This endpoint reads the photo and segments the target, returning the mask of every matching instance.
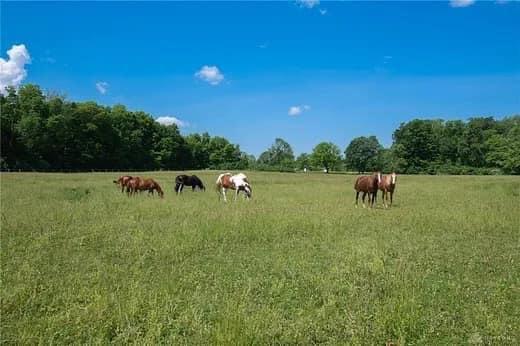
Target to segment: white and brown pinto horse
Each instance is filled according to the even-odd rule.
[[[246,199],[250,199],[252,196],[252,189],[247,177],[245,174],[241,173],[234,175],[230,173],[223,173],[218,176],[216,183],[216,188],[219,195],[219,201],[220,199],[221,193],[225,202],[227,202],[226,193],[227,189],[235,190],[235,202],[237,199],[238,195],[240,191],[243,191]]]
[[[388,208],[388,194],[390,194],[390,206],[392,205],[393,199],[393,194],[395,189],[396,183],[396,178],[397,176],[395,172],[393,172],[389,175],[383,176],[381,181],[379,184],[379,188],[382,192],[382,194],[383,204],[385,208]]]
[[[368,193],[369,199],[369,203],[370,207],[374,207],[375,201],[377,197],[377,193],[379,185],[381,181],[381,172],[376,172],[370,176],[361,176],[357,178],[354,187],[356,191],[356,198],[355,202],[356,208],[358,205],[359,193],[363,192],[362,198],[363,204],[364,209],[365,207],[365,198]]]

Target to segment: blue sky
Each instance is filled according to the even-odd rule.
[[[226,137],[248,152],[257,155],[270,146],[277,136],[288,140],[296,153],[309,152],[319,141],[332,141],[343,149],[355,136],[376,135],[385,147],[392,143],[392,133],[402,122],[417,118],[467,119],[472,116],[489,115],[500,117],[520,113],[520,2],[476,2],[460,0],[455,2],[207,2],[111,2],[35,3],[1,2],[1,58],[8,59],[7,52],[13,45],[24,44],[31,58],[24,83],[37,83],[45,89],[64,93],[72,100],[93,100],[106,105],[122,103],[132,110],[143,110],[156,117],[175,117],[183,122],[182,133],[203,132]]]

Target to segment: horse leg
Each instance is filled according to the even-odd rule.
[[[356,191],[355,206],[357,209],[358,205],[359,191]]]
[[[235,201],[236,201],[238,197],[239,191],[240,191],[237,187],[235,194],[234,202]]]
[[[366,208],[365,201],[365,197],[366,199],[367,192],[363,192],[362,199],[363,204],[363,208]]]
[[[223,187],[222,189],[222,193],[224,201],[225,202],[227,202],[226,193],[226,191],[227,189]]]
[[[390,206],[392,206],[393,202],[393,191],[391,191],[390,194]]]

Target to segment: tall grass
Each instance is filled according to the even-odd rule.
[[[164,199],[142,195],[129,199],[112,184],[115,174],[1,174],[1,343],[82,343],[267,344],[345,343],[375,345],[390,341],[397,344],[519,344],[520,336],[520,177],[399,176],[393,209],[354,209],[354,176],[248,172],[253,188],[253,201],[219,202],[213,186],[217,173],[205,171],[197,173],[209,187],[205,193],[187,190],[179,197],[172,192],[175,172],[148,173],[159,181],[167,193]]]

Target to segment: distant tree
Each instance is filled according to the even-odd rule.
[[[403,123],[393,134],[394,142],[394,151],[401,165],[400,170],[406,173],[430,172],[434,163],[438,161],[439,157],[439,141],[442,131],[442,121],[438,120],[424,120],[416,119],[407,123]]]
[[[192,159],[191,167],[197,169],[204,169],[210,167],[210,162],[209,158],[210,154],[210,145],[211,137],[207,132],[202,134],[191,134],[186,137],[186,141],[191,151],[191,161]]]
[[[228,140],[222,137],[215,136],[217,137],[212,137],[209,143],[209,154],[210,168],[215,169],[233,169],[240,165],[241,159],[241,152],[239,146],[231,144]]]
[[[322,142],[317,145],[313,150],[311,157],[314,166],[319,167],[323,167],[328,174],[331,169],[334,169],[341,160],[340,150],[338,146],[330,142]]]
[[[367,169],[372,170],[381,170],[377,159],[380,152],[383,148],[374,135],[369,137],[358,137],[352,140],[345,151],[345,160],[347,167],[355,169],[361,173],[367,171]]]
[[[488,164],[488,165],[501,168],[505,173],[512,174],[520,174],[520,116],[511,118],[507,118],[503,120],[508,126],[502,128],[501,134],[494,134],[487,139],[485,143],[486,149],[485,148],[486,154],[485,158]]]
[[[24,151],[24,145],[19,133],[18,126],[21,116],[18,95],[14,87],[7,87],[4,94],[0,94],[0,113],[1,147],[2,167],[6,168],[18,166],[20,160]]]
[[[299,155],[296,160],[296,168],[302,170],[305,168],[310,169],[311,167],[311,157],[307,153],[303,153]]]
[[[258,160],[259,165],[267,167],[272,169],[276,169],[282,171],[288,170],[292,170],[294,166],[294,156],[293,151],[290,145],[284,140],[280,138],[276,138],[272,146],[266,151],[261,154]]]
[[[163,169],[184,169],[188,168],[191,162],[191,153],[185,140],[180,134],[177,125],[173,124],[169,125],[163,125],[156,123],[157,128],[154,140],[154,148],[153,153],[156,166]]]

